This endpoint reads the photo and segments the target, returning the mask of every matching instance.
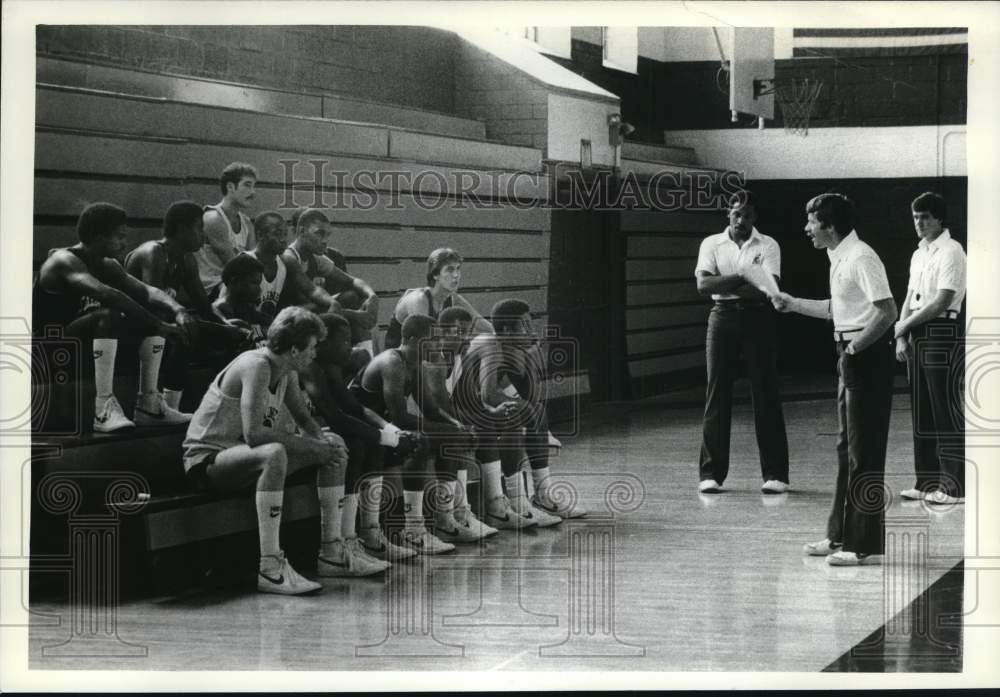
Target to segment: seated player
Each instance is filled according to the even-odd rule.
[[[550,495],[549,435],[544,383],[547,378],[547,366],[539,341],[532,328],[530,308],[525,302],[515,299],[506,299],[497,303],[491,310],[491,320],[502,351],[501,378],[506,378],[515,388],[519,397],[526,402],[522,411],[525,430],[525,447],[531,470],[535,492],[531,500],[533,507],[562,518],[574,518],[584,516],[587,512],[572,500]]]
[[[150,286],[161,289],[182,304],[196,311],[199,322],[199,344],[221,343],[234,345],[246,340],[246,330],[228,322],[214,310],[199,279],[198,269],[194,254],[204,245],[202,208],[193,201],[180,201],[172,204],[165,214],[162,239],[145,242],[126,256],[125,271]],[[162,353],[166,356],[161,371],[164,401],[168,407],[178,410],[183,391],[185,374],[192,348],[178,341],[165,342],[164,337],[145,337],[140,352],[155,355]]]
[[[347,283],[345,279],[327,277],[324,287],[340,305],[340,311],[350,323],[352,332],[352,345],[367,352],[369,359],[379,352],[381,347],[376,345],[373,328],[377,320],[377,303],[366,305],[366,298],[360,294],[352,283]],[[348,276],[345,256],[335,248],[327,247],[324,255],[333,262],[334,266]],[[356,312],[361,312],[364,316],[360,318]],[[359,359],[355,353],[355,364]],[[358,368],[363,368],[363,362]]]
[[[449,307],[440,314],[437,321],[437,359],[424,365],[425,404],[433,405],[440,413],[461,425],[451,401],[454,382],[461,370],[462,359],[468,346],[468,340],[473,322],[472,316],[465,308]],[[454,459],[455,481],[449,483],[453,490],[445,493],[453,499],[453,517],[458,526],[452,527],[448,516],[438,516],[435,529],[438,535],[444,539],[458,541],[473,541],[496,534],[498,530],[478,520],[472,512],[468,499],[468,467],[477,458],[486,470],[492,470],[494,479],[499,476],[500,457],[495,447],[490,448],[485,437],[475,450],[463,450],[460,444],[444,441],[438,449],[438,460]]]
[[[219,184],[223,198],[218,204],[205,208],[203,217],[205,240],[203,247],[195,254],[201,280],[206,293],[213,301],[220,291],[221,273],[226,263],[239,253],[253,248],[255,244],[253,225],[248,213],[254,200],[257,175],[255,168],[248,164],[235,162],[226,166],[220,177]]]
[[[305,309],[292,307],[281,311],[268,329],[267,347],[240,354],[214,378],[188,427],[184,448],[184,468],[193,486],[224,492],[238,492],[254,486],[259,531],[260,557],[257,587],[262,592],[292,595],[318,590],[321,585],[298,574],[285,558],[278,542],[286,477],[306,467],[317,466],[317,490],[320,511],[321,543],[317,561],[318,576],[339,576],[342,570],[342,545],[336,545],[334,530],[339,521],[336,481],[342,477],[347,457],[342,439],[331,433],[325,433],[310,415],[296,379],[296,372],[306,370],[315,358],[317,342],[325,336],[325,327],[318,317]],[[298,426],[298,433],[292,433],[292,424]]]
[[[327,332],[326,338],[318,344],[316,361],[298,375],[314,411],[331,430],[344,438],[348,451],[348,465],[344,483],[336,492],[342,508],[340,523],[332,533],[346,551],[341,576],[360,576],[378,572],[387,567],[388,563],[369,556],[362,547],[356,533],[358,506],[357,484],[366,476],[380,476],[383,447],[397,449],[401,454],[413,450],[420,440],[413,434],[401,430],[358,402],[347,388],[342,372],[351,361],[350,324],[340,315],[329,313],[321,316]],[[415,556],[416,552],[400,547],[401,556]]]
[[[186,422],[191,418],[166,405],[157,387],[163,343],[143,340],[140,350],[140,396],[136,405],[135,422],[127,418],[114,394],[114,372],[119,336],[177,337],[190,342],[197,336],[197,320],[194,314],[182,306],[168,294],[129,275],[117,260],[124,251],[127,236],[125,210],[104,202],[88,205],[77,220],[77,232],[80,242],[74,246],[53,251],[41,268],[33,290],[33,331],[42,336],[46,326],[61,326],[64,335],[93,341],[96,399],[93,429],[100,432],[110,432],[137,425],[166,425]]]
[[[431,318],[423,315],[412,315],[404,324],[402,346],[384,351],[374,358],[352,382],[350,388],[361,403],[399,428],[424,434],[447,434],[456,438],[465,431],[431,412],[431,418],[416,415],[407,411],[407,399],[415,394],[419,383],[420,355],[421,343],[431,338],[434,322]],[[411,548],[422,554],[437,554],[454,550],[454,545],[440,540],[426,529],[423,512],[424,491],[427,480],[428,455],[419,452],[402,457],[389,451],[383,471],[395,480],[401,473],[404,498],[405,527],[398,537],[399,546]],[[361,538],[367,550],[378,557],[399,553],[386,542],[378,526],[378,495],[363,496]]]
[[[287,228],[281,215],[274,211],[265,211],[255,218],[254,227],[256,246],[245,254],[260,261],[260,282],[256,289],[257,299],[249,297],[250,290],[254,290],[252,282],[243,288],[247,293],[242,299],[231,303],[229,295],[229,288],[224,279],[219,294],[220,304],[224,312],[233,312],[234,308],[241,311],[249,309],[248,303],[253,302],[252,316],[259,321],[261,315],[268,318],[266,322],[258,321],[250,323],[258,326],[253,339],[256,344],[260,346],[266,337],[266,328],[278,311],[278,304],[288,278],[287,269],[281,257],[281,252],[286,248]],[[236,267],[248,273],[250,268],[257,268],[248,264]],[[236,280],[246,280],[246,276],[241,276]]]
[[[525,449],[525,429],[532,405],[520,396],[509,396],[500,386],[508,371],[506,352],[498,336],[489,331],[475,334],[464,351],[460,353],[451,374],[453,410],[461,422],[474,427],[482,452],[476,458],[480,460],[481,484],[485,501],[483,518],[486,524],[499,529],[518,529],[535,526],[546,527],[560,523],[563,518],[548,513],[534,506],[528,499],[520,469],[527,456]],[[498,456],[488,457],[491,451],[499,451]],[[502,491],[505,484],[507,495]]]
[[[436,319],[439,312],[452,306],[463,307],[474,317],[473,330],[476,334],[493,330],[488,323],[458,291],[461,272],[462,257],[454,250],[449,248],[438,248],[430,254],[427,261],[427,287],[407,290],[396,305],[385,338],[385,348],[392,348],[400,345],[400,330],[405,319],[412,314],[424,314]]]
[[[228,261],[222,273],[223,296],[213,303],[214,310],[228,320],[243,322],[249,329],[249,337],[243,348],[262,348],[266,345],[268,328],[273,320],[273,315],[266,314],[262,309],[261,298],[261,286],[264,270],[263,264],[256,258],[248,254],[241,254]]]
[[[349,275],[337,268],[331,259],[325,256],[326,241],[330,233],[329,220],[320,209],[297,209],[292,219],[296,237],[281,255],[288,269],[290,280],[281,301],[282,305],[300,305],[321,311],[338,312],[350,321],[359,322],[364,329],[370,330],[377,322],[378,298],[373,289],[362,280]],[[353,289],[363,302],[359,310],[344,309],[324,288],[328,283],[343,290]]]

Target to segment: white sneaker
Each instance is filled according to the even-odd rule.
[[[766,494],[781,494],[786,493],[789,487],[788,484],[779,480],[769,480],[764,482],[761,488],[761,491]]]
[[[838,551],[829,555],[826,560],[827,564],[831,566],[847,566],[870,565],[880,565],[882,555],[862,554],[844,551]]]
[[[918,489],[914,488],[910,488],[905,490],[901,492],[901,497],[906,500],[914,500],[919,501],[925,499],[925,493]]]
[[[465,526],[478,536],[477,539],[481,539],[498,534],[499,530],[488,525],[479,520],[472,512],[470,507],[461,507],[455,509],[454,516],[458,523]]]
[[[546,513],[552,515],[565,519],[584,517],[587,513],[586,509],[578,505],[570,499],[564,502],[554,502],[547,496],[540,496],[536,493],[531,499],[531,503],[533,507]]]
[[[380,527],[361,529],[359,536],[359,540],[364,552],[372,558],[392,562],[401,561],[415,557],[416,551],[394,544],[388,540]]]
[[[547,434],[547,444],[549,448],[552,448],[557,450],[561,449],[562,445],[561,441],[558,439],[549,431]]]
[[[114,395],[110,395],[102,405],[97,405],[93,426],[94,431],[106,433],[112,432],[126,428],[135,427],[136,424],[125,416],[122,407]]]
[[[474,531],[466,524],[460,523],[452,513],[435,515],[435,520],[434,531],[440,539],[450,542],[465,543],[477,541],[483,537]]]
[[[193,414],[180,412],[166,404],[162,393],[157,392],[152,394],[142,394],[138,395],[134,412],[135,424],[141,426],[166,426],[189,423]]]
[[[526,506],[515,507],[512,503],[513,510],[529,521],[535,521],[537,527],[541,528],[550,527],[561,523],[563,518],[548,513],[529,504]]]
[[[832,543],[828,538],[818,542],[810,543],[805,544],[803,548],[804,553],[810,556],[827,556],[837,552],[842,548],[842,544],[836,543]]]
[[[712,494],[721,492],[721,485],[713,479],[699,481],[698,492],[700,493]]]
[[[937,505],[951,505],[964,503],[964,497],[955,497],[947,494],[942,490],[938,489],[925,495],[924,500],[929,503]]]
[[[263,592],[287,595],[299,595],[319,590],[322,586],[318,583],[305,578],[296,572],[286,559],[282,551],[277,558],[279,562],[276,569],[265,571],[259,570],[257,580],[257,588],[259,592]]]
[[[340,539],[331,542],[332,552],[325,555],[321,552],[317,559],[317,575],[324,577],[359,577],[368,576],[383,572],[392,565],[388,562],[376,559],[364,553],[356,537],[348,540]]]
[[[413,530],[404,529],[399,538],[402,545],[415,551],[419,554],[430,555],[435,555],[450,552],[455,550],[455,545],[441,540],[433,535],[425,528],[421,528]]]
[[[509,500],[505,496],[495,498],[487,503],[483,520],[490,526],[499,530],[518,530],[537,526],[537,520],[531,520],[521,515],[512,508]]]

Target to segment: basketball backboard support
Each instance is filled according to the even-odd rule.
[[[730,108],[735,122],[739,113],[748,114],[764,119],[773,120],[775,99],[773,89],[775,73],[774,28],[744,28],[736,27],[731,30],[729,52],[729,86]]]

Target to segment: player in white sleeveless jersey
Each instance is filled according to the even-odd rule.
[[[266,336],[267,326],[276,314],[279,306],[279,300],[288,280],[288,270],[280,255],[286,244],[287,232],[284,220],[280,214],[274,211],[265,211],[254,220],[254,231],[257,242],[254,248],[245,254],[259,261],[261,265],[259,283],[254,291],[255,298],[246,297],[232,298],[229,284],[224,280],[221,287],[219,300],[216,304],[227,317],[237,317],[249,321],[247,317],[239,317],[241,304],[252,300],[254,316],[268,318],[266,322],[262,321],[250,322],[258,326],[252,339],[260,347]],[[224,269],[223,278],[229,276],[232,281],[232,274],[227,274]],[[246,275],[241,273],[240,278]]]
[[[317,342],[325,337],[325,327],[315,314],[294,306],[279,313],[268,331],[268,347],[242,353],[214,379],[189,425],[184,445],[184,468],[194,485],[223,492],[241,491],[252,486],[256,488],[255,499],[259,529],[260,557],[257,585],[259,591],[291,595],[316,591],[322,586],[299,575],[286,560],[278,542],[286,476],[306,467],[317,466],[317,489],[320,510],[321,542],[317,563],[318,575],[341,575],[332,531],[339,522],[337,487],[342,485],[348,456],[342,438],[323,430],[310,414],[301,394],[296,373],[307,369],[315,359]],[[288,423],[296,423],[299,433],[289,433]]]
[[[255,197],[256,169],[249,164],[233,162],[224,169],[219,180],[222,199],[217,205],[206,207],[203,215],[205,243],[195,255],[198,265],[200,278],[207,294],[214,300],[220,290],[222,268],[237,254],[256,246],[252,221],[248,213]]]

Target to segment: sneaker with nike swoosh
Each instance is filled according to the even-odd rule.
[[[450,552],[455,550],[455,545],[441,540],[424,528],[413,530],[407,529],[402,531],[400,538],[400,544],[415,550],[418,554],[431,555],[435,555]]]
[[[303,577],[290,565],[282,552],[276,557],[278,565],[268,564],[262,559],[257,579],[257,591],[262,592],[286,595],[299,595],[316,591],[322,588],[321,584]]]
[[[537,520],[531,520],[520,514],[513,509],[508,498],[501,496],[493,499],[487,503],[483,521],[491,527],[501,530],[519,530],[537,526]]]

